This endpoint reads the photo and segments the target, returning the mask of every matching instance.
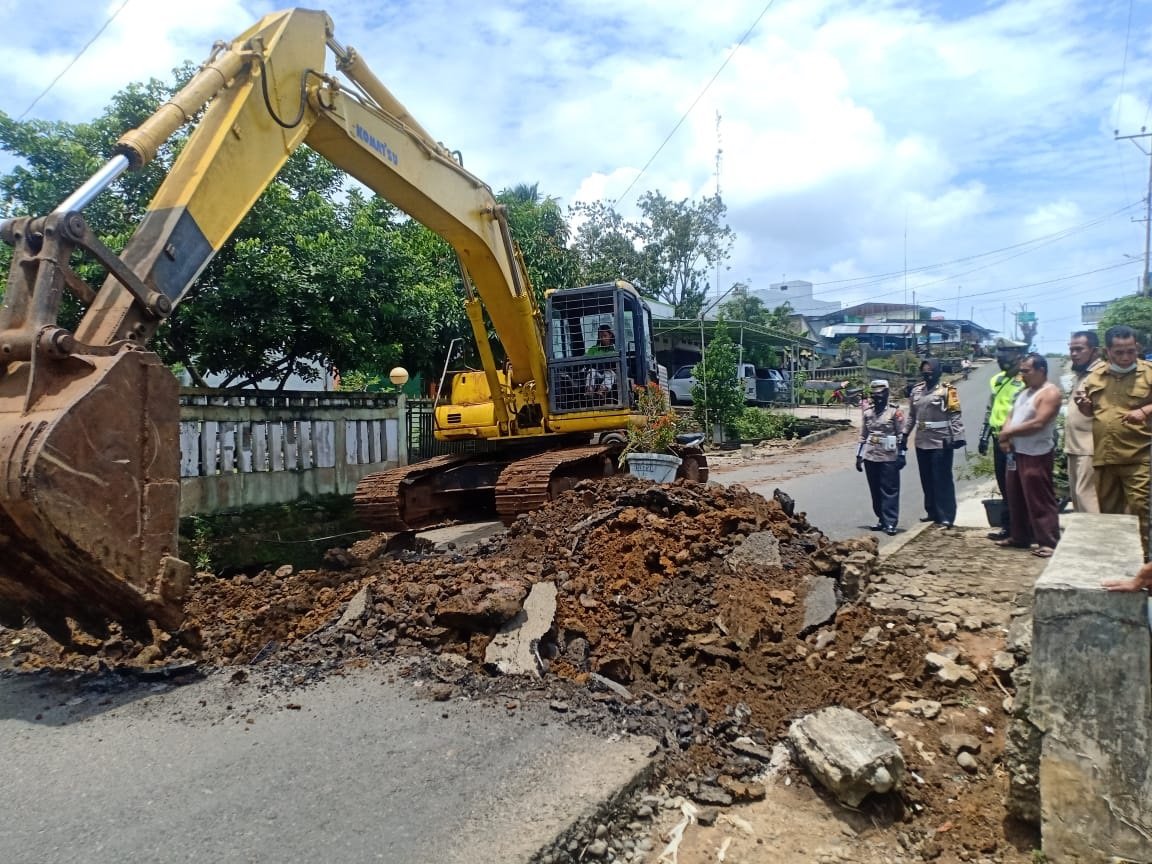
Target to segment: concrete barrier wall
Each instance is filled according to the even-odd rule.
[[[1147,594],[1107,592],[1100,587],[1101,580],[1133,575],[1143,560],[1135,516],[1074,514],[1066,518],[1061,544],[1035,586],[1031,720],[1042,732],[1039,774],[1043,850],[1050,861],[1101,864],[1117,861],[1152,862],[1152,637]]]
[[[186,389],[181,392],[181,516],[186,516],[294,501],[306,495],[351,494],[363,475],[408,463],[404,398],[379,394],[312,392],[256,392],[240,394]]]

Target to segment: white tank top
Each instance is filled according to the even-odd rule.
[[[1055,444],[1056,415],[1040,429],[1032,433],[1012,437],[1012,446],[1016,452],[1027,455],[1043,455],[1053,451]],[[1032,391],[1024,388],[1016,397],[1010,417],[1013,425],[1029,421],[1036,416],[1034,400],[1041,390]]]

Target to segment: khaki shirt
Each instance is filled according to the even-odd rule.
[[[1104,363],[1085,377],[1082,387],[1093,403],[1093,466],[1133,464],[1148,461],[1152,430],[1148,424],[1129,424],[1122,421],[1123,416],[1130,411],[1152,403],[1152,363],[1137,359],[1137,368],[1123,376],[1114,372]]]
[[[899,454],[899,440],[902,435],[905,420],[904,411],[889,403],[882,412],[877,412],[873,406],[864,407],[861,427],[859,456],[867,461],[880,462],[895,462]]]
[[[965,436],[958,396],[954,386],[940,383],[932,387],[921,381],[911,392],[909,409],[904,426],[904,435],[916,431],[915,448],[927,450],[951,448],[955,440],[963,440]]]
[[[1064,440],[1064,451],[1067,455],[1080,456],[1090,456],[1094,455],[1093,436],[1093,418],[1084,416],[1074,404],[1074,394],[1083,387],[1083,382],[1089,374],[1106,364],[1098,359],[1082,372],[1074,372],[1074,380],[1069,398],[1066,404]]]

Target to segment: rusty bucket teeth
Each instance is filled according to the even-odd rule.
[[[0,623],[10,626],[27,618],[59,642],[69,643],[74,627],[99,638],[107,635],[110,622],[119,624],[134,637],[147,638],[153,621],[168,629],[180,626],[181,586],[186,584],[188,567],[175,558],[179,509],[179,413],[176,380],[153,353],[130,350],[114,356],[85,358],[84,363],[56,364],[46,360],[14,365],[0,381]],[[36,399],[25,409],[33,374],[38,382]]]

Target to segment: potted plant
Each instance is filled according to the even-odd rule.
[[[666,394],[655,382],[643,387],[635,386],[635,414],[629,421],[627,432],[627,442],[623,453],[629,472],[635,476],[663,483],[673,481],[682,459],[668,452],[678,432],[678,417],[669,407]]]

